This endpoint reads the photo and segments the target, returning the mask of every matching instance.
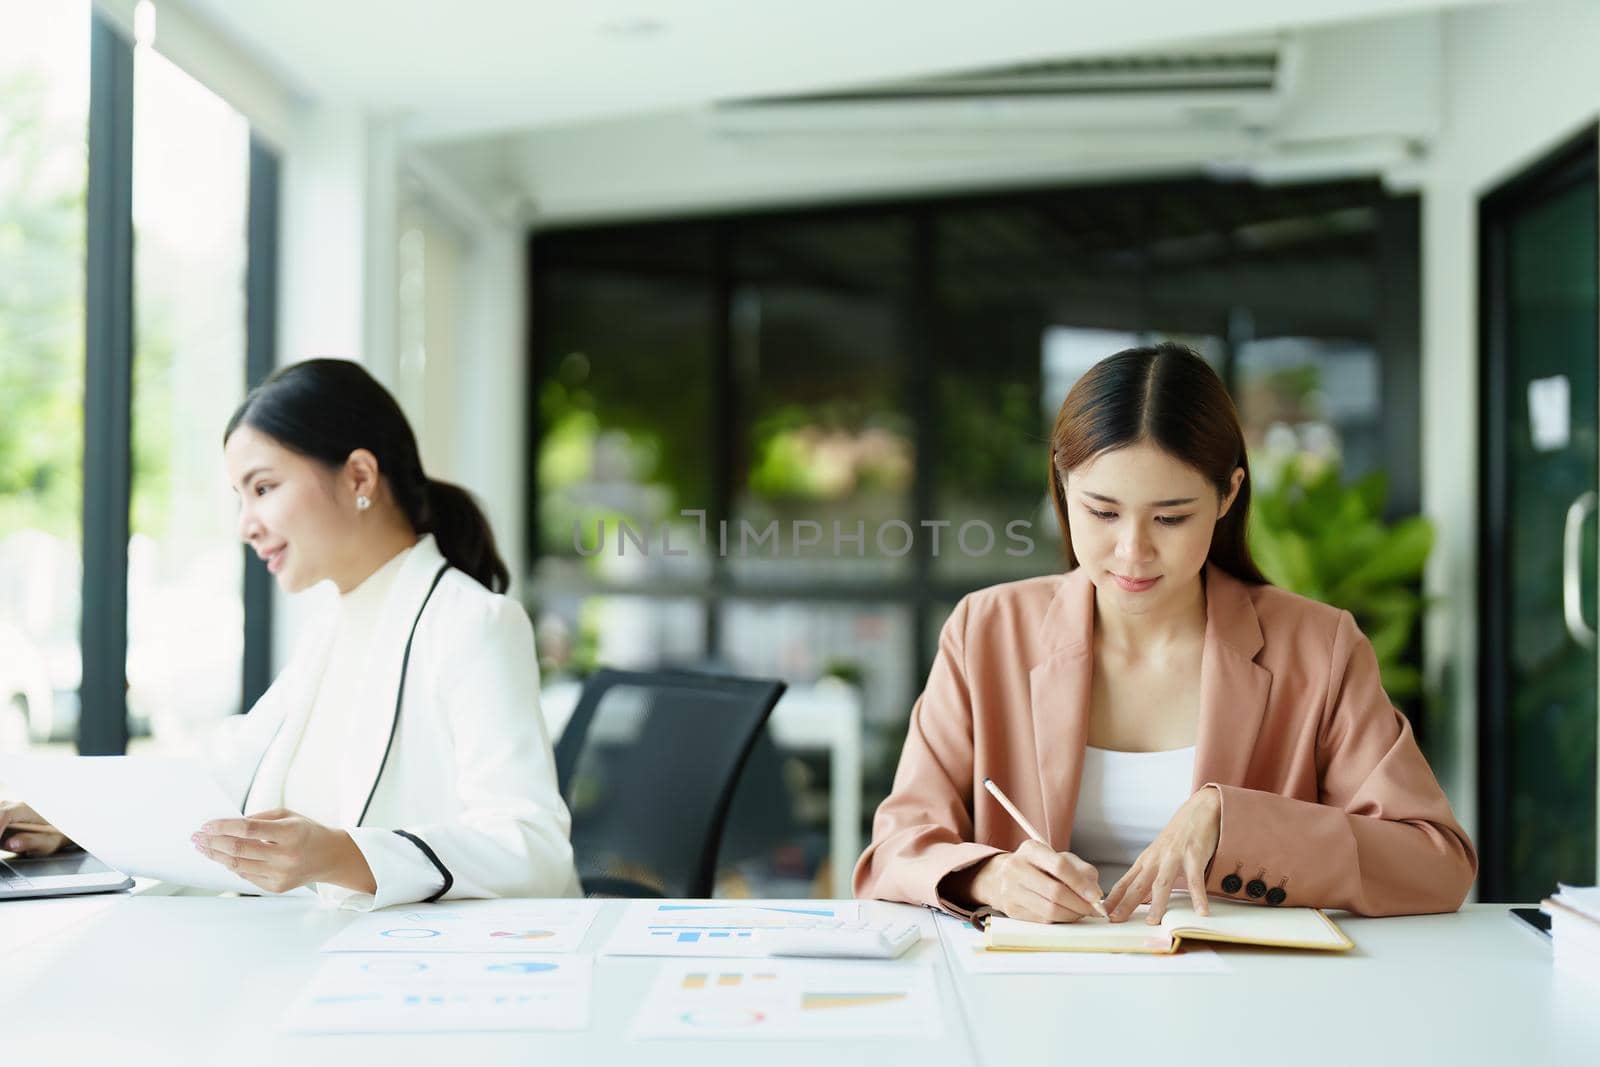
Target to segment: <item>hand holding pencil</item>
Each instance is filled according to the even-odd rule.
[[[1074,922],[1090,914],[1106,915],[1096,868],[1071,853],[1056,852],[997,786],[985,778],[984,787],[995,797],[1031,839],[1014,852],[993,857],[975,870],[966,895],[1013,918],[1052,923]]]

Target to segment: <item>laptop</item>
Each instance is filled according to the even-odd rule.
[[[41,857],[0,856],[0,900],[53,897],[122,891],[133,888],[134,881],[124,874],[105,865],[88,853],[77,850]]]

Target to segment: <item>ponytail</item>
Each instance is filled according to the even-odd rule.
[[[426,521],[416,529],[433,535],[441,552],[450,564],[473,578],[492,592],[503,593],[509,588],[510,578],[508,569],[498,553],[490,524],[473,496],[460,486],[425,477]]]

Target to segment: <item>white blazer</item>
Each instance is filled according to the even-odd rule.
[[[352,708],[339,785],[339,827],[348,832],[372,869],[377,891],[371,895],[331,885],[316,886],[323,899],[357,910],[442,898],[580,896],[569,838],[571,820],[558,788],[552,751],[539,704],[539,681],[531,623],[518,602],[490,591],[446,562],[429,534],[410,551],[388,593],[366,667],[368,698]],[[221,724],[209,740],[207,755],[229,795],[238,797],[246,814],[276,806],[328,660],[336,619],[332,612],[301,640],[286,667],[249,712]],[[407,642],[411,655],[396,713]]]

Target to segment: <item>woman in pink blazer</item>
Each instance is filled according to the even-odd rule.
[[[857,896],[935,905],[964,915],[980,905],[1034,921],[1072,921],[1094,911],[1121,922],[1148,900],[1150,922],[1159,921],[1174,887],[1186,887],[1201,914],[1212,897],[1273,905],[1339,908],[1371,916],[1456,910],[1476,875],[1476,855],[1402,717],[1386,699],[1373,649],[1348,613],[1270,586],[1250,559],[1245,536],[1250,487],[1243,435],[1225,387],[1204,361],[1183,346],[1165,344],[1122,352],[1092,367],[1068,395],[1051,435],[1052,492],[1067,551],[1067,573],[994,586],[964,598],[944,627],[928,684],[913,710],[893,790],[877,811],[873,839],[854,871]],[[992,778],[1049,843],[1037,844],[981,785]],[[1129,863],[1103,900],[1098,861]]]

